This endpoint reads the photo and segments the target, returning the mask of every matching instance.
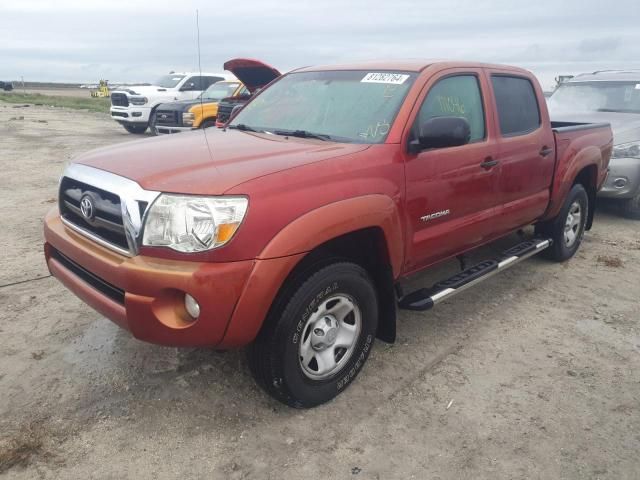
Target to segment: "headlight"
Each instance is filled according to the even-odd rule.
[[[632,142],[618,145],[613,147],[612,158],[640,158],[640,141],[635,141],[637,142]]]
[[[186,112],[182,114],[182,118],[183,124],[189,126],[193,125],[195,119],[195,115],[194,114],[189,112]]]
[[[210,197],[161,194],[151,206],[146,219],[144,228],[143,241],[143,246],[162,246],[181,252],[196,252],[208,250],[224,245],[232,238],[239,227],[245,215],[248,205],[248,199],[244,197]]]
[[[145,97],[130,97],[130,99],[129,100],[131,104],[136,105],[143,105],[147,103],[148,101],[149,100]]]

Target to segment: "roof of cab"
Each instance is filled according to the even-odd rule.
[[[368,70],[420,72],[431,66],[442,68],[488,68],[504,70],[530,74],[527,70],[518,67],[469,61],[434,60],[416,59],[408,59],[406,60],[381,60],[343,64],[312,66],[304,67],[294,70],[294,72],[303,72],[341,70]]]
[[[566,81],[565,83],[596,82],[594,81],[615,81],[640,82],[640,70],[635,70],[631,69],[629,70],[606,70],[580,74]]]

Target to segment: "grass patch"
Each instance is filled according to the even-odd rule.
[[[0,475],[5,472],[14,467],[25,467],[29,465],[34,457],[45,456],[42,426],[39,423],[35,422],[22,428],[15,436],[8,441],[0,444]]]
[[[35,94],[13,92],[11,93],[0,93],[0,101],[19,104],[37,104],[74,109],[87,110],[93,112],[108,113],[110,106],[110,98],[101,98],[85,97],[87,98],[64,96],[58,96]]]
[[[622,261],[619,257],[602,255],[597,257],[597,262],[601,264],[603,264],[608,267],[616,268],[620,268],[624,265]]]

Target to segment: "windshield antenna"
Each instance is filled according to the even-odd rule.
[[[197,43],[198,69],[200,78],[201,86],[203,85],[202,77],[201,60],[200,37],[199,20],[199,11],[200,10],[196,9],[196,21]],[[201,115],[203,115],[203,100],[202,93],[199,95],[200,99]]]

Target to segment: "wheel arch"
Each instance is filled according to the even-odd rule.
[[[571,186],[578,184],[581,184],[586,190],[589,201],[589,207],[588,211],[587,222],[585,226],[586,230],[590,230],[593,224],[596,206],[596,199],[598,179],[598,166],[595,164],[590,164],[585,166],[580,170],[577,173]]]
[[[377,335],[380,339],[392,343],[395,339],[396,305],[394,285],[402,265],[404,252],[402,231],[399,213],[393,200],[386,195],[374,194],[336,202],[316,209],[296,219],[278,233],[268,244],[256,259],[256,265],[237,304],[222,342],[223,346],[233,346],[247,343],[253,340],[260,330],[264,321],[288,285],[313,269],[321,268],[323,262],[331,262],[337,259],[352,261],[364,267],[372,277],[378,293],[380,314]]]

